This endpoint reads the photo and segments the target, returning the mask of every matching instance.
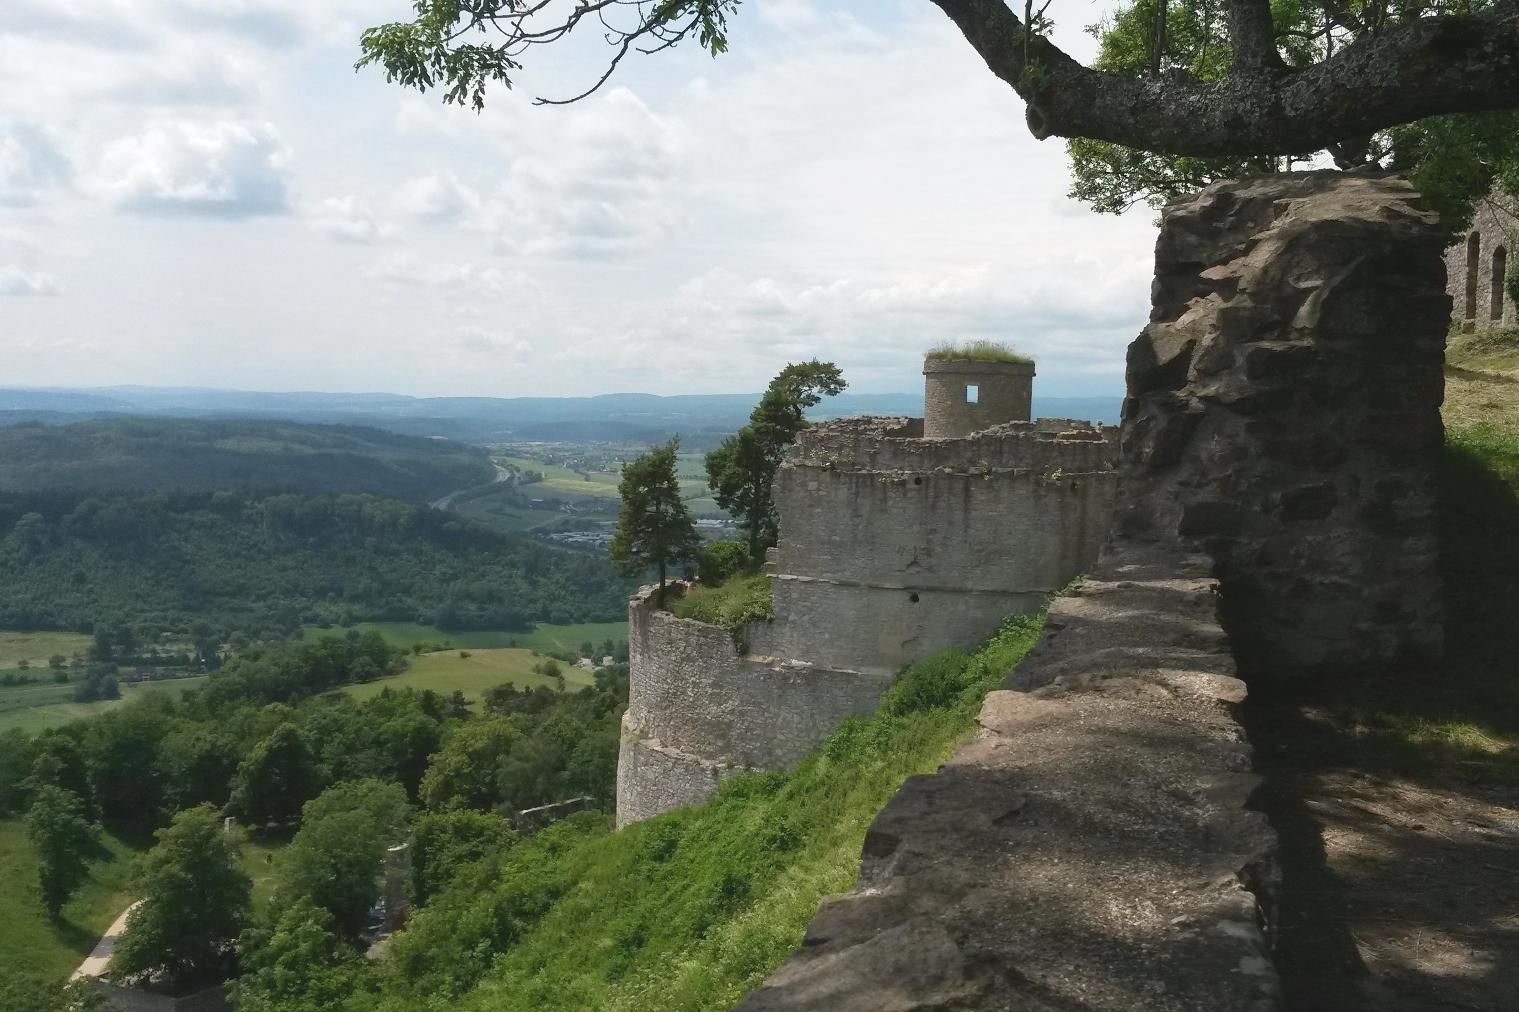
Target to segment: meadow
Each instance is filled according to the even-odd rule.
[[[70,657],[83,652],[92,645],[93,640],[90,635],[80,633],[41,631],[18,631],[0,630],[0,670],[16,668],[23,660],[33,668],[46,668],[50,658],[55,655]]]
[[[97,715],[118,706],[137,695],[154,691],[182,694],[205,684],[208,676],[196,675],[190,677],[138,683],[120,683],[122,699],[81,703],[73,702],[73,685],[50,683],[0,687],[0,734],[15,729],[32,734],[64,725],[74,720]]]
[[[307,641],[325,636],[343,636],[351,629],[361,632],[378,631],[389,645],[410,649],[415,642],[434,643],[467,650],[515,647],[530,651],[576,652],[582,642],[589,641],[599,647],[605,639],[620,641],[627,639],[627,622],[556,624],[543,623],[528,631],[498,630],[443,631],[435,626],[415,623],[362,623],[347,627],[326,627],[308,626],[303,629],[302,638]]]
[[[532,667],[543,662],[544,658],[530,650],[521,648],[467,649],[428,653],[410,658],[410,668],[400,675],[344,687],[342,691],[357,699],[371,698],[387,689],[431,690],[446,696],[460,690],[474,702],[487,690],[510,682],[521,690],[538,687],[558,688],[558,681],[533,672]],[[567,691],[594,684],[593,672],[560,663]]]

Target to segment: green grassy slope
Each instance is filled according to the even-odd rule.
[[[1037,640],[1039,620],[1021,617],[973,655],[949,653],[914,666],[898,681],[875,717],[848,722],[792,772],[734,778],[705,806],[669,814],[609,835],[604,818],[581,817],[548,830],[508,853],[502,867],[443,896],[417,915],[348,1009],[570,1012],[726,1010],[796,946],[820,899],[852,886],[865,829],[906,776],[932,771],[971,729],[982,698]]]
[[[51,978],[65,978],[91,950],[100,936],[132,899],[129,883],[133,859],[142,848],[105,833],[101,838],[102,846],[91,868],[91,878],[65,907],[58,923],[50,923],[40,899],[36,881],[36,859],[21,819],[0,819],[0,926],[0,968],[16,969]]]
[[[0,489],[20,491],[67,490],[141,490],[210,491],[226,489],[272,489],[319,493],[367,493],[420,501],[491,480],[495,472],[484,450],[447,441],[407,436],[356,426],[305,425],[291,422],[129,418],[114,418],[61,426],[21,425],[0,427]]]

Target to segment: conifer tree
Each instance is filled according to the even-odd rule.
[[[694,558],[701,544],[690,513],[681,498],[676,466],[678,439],[673,439],[624,466],[620,483],[621,509],[611,548],[612,563],[625,574],[635,575],[653,567],[658,571],[657,605],[663,604],[668,567]]]

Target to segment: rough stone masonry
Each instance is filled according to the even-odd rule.
[[[1442,444],[1443,346],[1451,311],[1442,256],[1445,234],[1407,182],[1320,171],[1215,185],[1165,211],[1157,246],[1151,322],[1129,349],[1117,527],[1124,536],[1164,542],[1177,539],[1212,556],[1223,591],[1224,620],[1246,671],[1273,675],[1310,674],[1433,658],[1442,648],[1442,609],[1436,533],[1436,489]]]

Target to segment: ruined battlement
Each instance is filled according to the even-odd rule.
[[[655,609],[649,589],[630,601],[630,696],[619,763],[618,825],[706,799],[733,770],[784,768],[799,760],[848,716],[871,712],[900,668],[946,648],[972,646],[990,636],[1007,615],[1032,610],[1094,563],[1113,511],[1118,446],[1117,429],[1062,419],[1000,421],[986,429],[955,437],[925,437],[924,418],[858,417],[822,423],[802,432],[777,473],[773,492],[782,534],[766,565],[774,596],[773,621],[751,624],[738,639],[748,650],[740,652],[730,631]]]

